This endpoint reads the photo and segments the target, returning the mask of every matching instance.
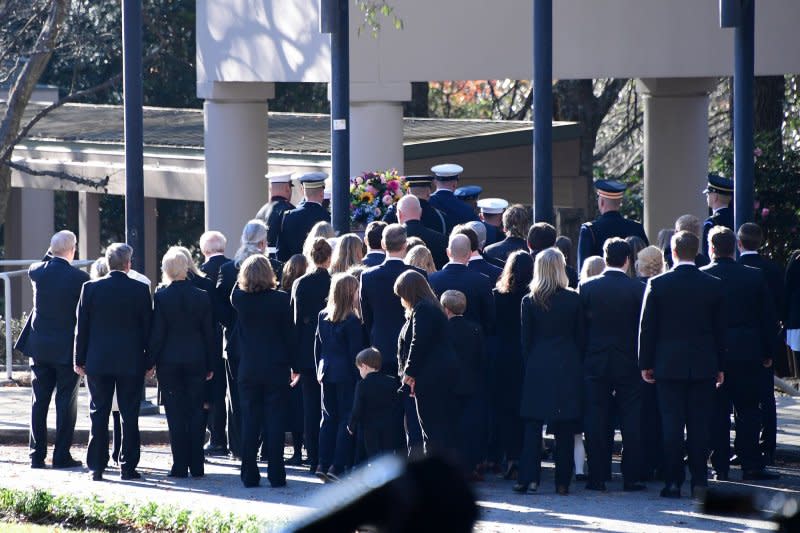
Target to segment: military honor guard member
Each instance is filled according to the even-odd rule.
[[[463,234],[470,239],[471,253],[468,264],[468,269],[476,271],[488,276],[493,288],[502,272],[502,268],[488,261],[483,257],[482,252],[486,240],[485,225],[478,221],[472,221],[454,228],[454,234]]]
[[[476,185],[469,185],[465,186],[459,187],[454,191],[454,196],[461,201],[466,204],[477,214],[477,204],[478,198],[483,191],[483,187]]]
[[[715,389],[724,382],[727,325],[722,281],[698,269],[694,263],[700,240],[691,232],[681,231],[672,236],[671,245],[675,268],[649,280],[645,293],[639,328],[639,366],[644,382],[655,383],[662,417],[664,450],[664,487],[660,493],[662,497],[679,498],[684,477],[684,449],[686,444],[693,496],[700,496],[708,484],[707,464]]]
[[[444,234],[447,232],[447,226],[444,214],[429,203],[429,199],[431,195],[431,189],[434,176],[430,175],[413,175],[404,177],[408,188],[408,193],[417,197],[423,210],[420,219],[423,225],[429,229]],[[397,206],[392,204],[387,211],[382,220],[389,224],[398,222],[397,211]]]
[[[510,205],[506,200],[498,198],[486,198],[478,200],[476,204],[480,211],[480,219],[485,226],[487,235],[485,247],[501,241],[503,237],[502,215],[506,208]]]
[[[51,257],[31,265],[28,272],[33,288],[34,305],[26,328],[28,337],[17,343],[17,348],[31,359],[32,392],[31,422],[29,439],[31,468],[44,468],[47,451],[47,414],[53,392],[56,392],[56,436],[52,462],[53,468],[69,468],[81,466],[81,462],[72,458],[70,454],[77,414],[77,400],[79,377],[73,370],[72,357],[76,317],[75,312],[83,285],[89,278],[88,274],[69,265],[75,256],[76,238],[72,232],[64,230],[57,233],[51,238],[49,253]]]
[[[277,247],[283,216],[285,212],[295,209],[295,206],[290,202],[292,185],[292,173],[282,173],[278,174],[268,174],[264,177],[269,180],[270,194],[270,200],[258,212],[255,218],[259,219],[265,222],[268,228],[268,234],[267,243],[269,247]]]
[[[626,185],[616,180],[596,180],[594,184],[597,192],[599,216],[593,221],[584,223],[580,229],[578,244],[578,258],[577,271],[581,270],[584,260],[591,256],[602,256],[604,242],[609,238],[616,237],[625,238],[629,236],[638,236],[647,244],[649,244],[643,227],[641,223],[624,218],[619,212]]]
[[[478,219],[473,208],[457,199],[454,194],[458,184],[459,176],[463,171],[463,167],[456,164],[441,164],[430,168],[435,176],[434,182],[437,190],[430,196],[430,204],[435,208],[440,210],[445,216],[445,220],[447,225],[445,234],[449,234],[453,227],[459,224]]]
[[[742,476],[744,480],[775,480],[778,476],[765,470],[758,448],[758,437],[761,424],[761,416],[759,409],[762,369],[772,365],[771,357],[776,343],[777,319],[765,277],[756,269],[735,262],[736,237],[730,229],[718,226],[711,229],[708,236],[712,263],[701,270],[706,273],[722,280],[725,301],[727,350],[725,365],[726,378],[724,384],[718,388],[712,434],[712,462],[717,480],[727,480],[729,472],[730,446],[730,414],[732,405],[735,416],[737,451],[741,460]]]
[[[317,222],[324,221],[330,222],[330,213],[323,207],[325,180],[328,175],[319,171],[299,175],[298,180],[303,187],[304,195],[304,202],[296,208],[288,211],[284,214],[278,241],[278,250],[277,255],[279,260],[285,262],[294,254],[302,253],[302,246],[310,230]]]
[[[725,177],[709,174],[707,187],[703,192],[706,196],[708,206],[713,212],[711,216],[707,218],[703,226],[702,243],[702,252],[708,258],[708,235],[711,228],[720,225],[733,230],[734,224],[734,211],[731,205],[734,189],[734,185],[733,180]]]

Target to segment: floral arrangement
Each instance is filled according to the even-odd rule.
[[[355,225],[365,225],[375,220],[380,220],[386,213],[390,206],[394,205],[406,192],[407,188],[404,177],[399,175],[395,169],[379,172],[369,172],[350,178],[350,213],[351,223]]]

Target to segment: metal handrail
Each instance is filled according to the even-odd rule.
[[[11,279],[20,276],[27,275],[28,269],[5,272],[0,272],[0,278],[4,283],[4,301],[5,337],[6,359],[6,378],[10,381],[13,377],[13,347],[12,330]],[[0,266],[26,266],[39,262],[39,260],[0,260]],[[80,260],[71,262],[75,268],[85,268],[93,264],[94,260]]]

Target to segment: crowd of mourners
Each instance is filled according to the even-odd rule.
[[[243,229],[238,250],[228,259],[226,236],[207,230],[198,243],[205,260],[198,266],[187,247],[172,246],[161,259],[162,279],[151,298],[150,281],[131,269],[132,249],[124,243],[111,244],[88,274],[71,266],[77,239],[70,230],[54,234],[46,259],[30,267],[35,306],[16,346],[32,359],[31,467],[44,469],[47,450],[46,415],[55,390],[57,422],[52,468],[82,467],[70,454],[80,376],[85,376],[90,398],[91,429],[86,462],[94,480],[102,480],[110,459],[119,465],[121,479],[137,479],[140,450],[138,419],[144,380],[155,375],[168,423],[172,456],[171,478],[203,477],[205,457],[229,455],[240,460],[241,482],[248,487],[259,486],[261,460],[272,488],[286,485],[286,464],[305,467],[328,483],[384,453],[447,456],[475,483],[494,475],[512,481],[514,492],[535,493],[540,487],[542,459],[553,456],[556,493],[566,495],[574,478],[597,492],[608,490],[617,427],[622,433],[622,491],[644,491],[646,481],[663,481],[662,497],[680,497],[687,464],[692,496],[706,489],[710,477],[727,480],[731,464],[740,465],[743,479],[775,479],[767,467],[774,457],[776,432],[773,373],[800,345],[800,260],[795,257],[786,270],[759,255],[764,235],[752,222],[733,230],[730,180],[711,175],[706,193],[713,214],[704,222],[684,214],[650,246],[641,224],[619,215],[624,185],[606,180],[596,182],[599,217],[581,227],[574,269],[571,241],[546,222],[531,223],[529,209],[497,199],[458,198],[458,165],[439,165],[430,176],[408,176],[409,190],[381,221],[370,222],[362,232],[335,236],[324,202],[324,174],[300,176],[304,200],[291,206],[291,177],[271,176],[271,201]],[[551,449],[545,448],[544,434],[553,435]],[[731,447],[731,413],[737,437]],[[287,441],[294,453],[284,458]]]

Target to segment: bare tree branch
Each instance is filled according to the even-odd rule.
[[[15,170],[34,176],[47,176],[74,183],[80,185],[92,187],[98,189],[105,189],[108,185],[110,178],[109,176],[99,180],[78,176],[61,171],[40,170],[36,170],[20,163],[11,161],[0,161],[0,164],[5,165]]]

